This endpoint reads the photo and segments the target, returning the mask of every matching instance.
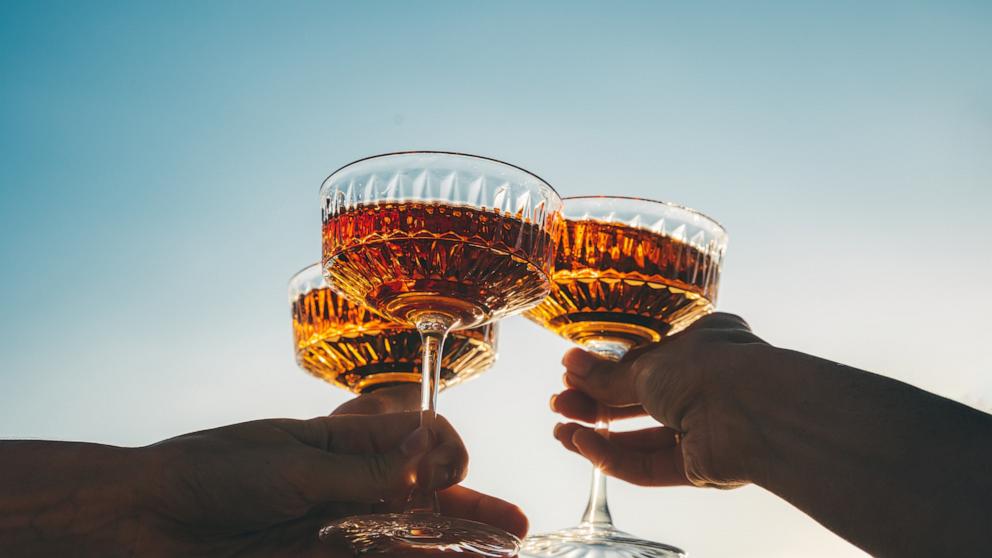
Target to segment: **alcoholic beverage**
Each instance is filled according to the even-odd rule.
[[[316,377],[358,393],[397,383],[417,383],[421,381],[422,341],[416,329],[390,321],[363,306],[352,304],[326,286],[319,286],[300,294],[291,302],[296,360],[301,367]],[[490,368],[496,359],[497,324],[487,324],[477,328],[454,332],[447,337],[444,348],[440,374],[440,389],[468,379]]]
[[[577,220],[567,219],[560,233],[552,280],[555,287],[545,300],[526,314],[528,318],[563,337],[583,346],[590,342],[613,341],[633,347],[660,340],[665,335],[681,329],[712,310],[718,285],[720,268],[719,262],[705,251],[682,240],[650,230],[624,224],[587,219]]]
[[[421,425],[432,425],[437,411],[437,395],[450,348],[445,346],[452,333],[481,325],[525,310],[539,303],[552,288],[549,277],[554,257],[554,234],[561,222],[561,199],[549,184],[521,168],[492,159],[464,154],[422,151],[386,154],[356,161],[333,172],[321,185],[323,268],[329,285],[353,302],[360,302],[393,321],[415,327],[422,338]],[[484,523],[439,514],[434,490],[420,485],[413,490],[406,514],[372,514],[342,518],[320,529],[321,540],[347,541],[356,556],[371,553],[393,556],[464,553],[495,558],[517,556],[521,542],[516,536]]]
[[[547,298],[526,314],[529,319],[605,359],[620,360],[630,349],[654,342],[687,326],[714,308],[727,236],[720,224],[693,210],[667,203],[624,197],[590,196],[563,199],[565,223],[556,238],[558,249],[552,272],[553,289]],[[594,466],[589,500],[579,526],[527,537],[524,547],[525,555],[543,558],[685,558],[685,553],[677,547],[636,537],[614,527],[608,504],[606,476]],[[606,407],[597,406],[596,431],[608,432],[610,415]]]
[[[362,205],[325,217],[323,231],[324,266],[330,281],[351,299],[360,300],[396,321],[412,324],[425,314],[444,315],[458,329],[476,326],[523,310],[539,302],[551,288],[546,271],[550,267],[552,235],[543,223],[531,223],[514,214],[465,205],[425,201],[405,201]]]

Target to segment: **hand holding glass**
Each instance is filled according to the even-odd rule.
[[[661,340],[663,336],[679,331],[712,310],[716,298],[722,259],[726,246],[727,235],[719,224],[700,213],[672,204],[631,198],[590,196],[564,199],[565,226],[560,233],[551,295],[526,315],[531,320],[605,359],[620,360],[628,350]],[[555,532],[529,536],[523,550],[531,556],[580,558],[605,557],[656,558],[684,557],[684,551],[669,545],[640,539],[614,528],[607,501],[605,476],[595,467],[589,501],[580,526]],[[601,406],[596,428],[601,434],[608,435],[609,413]]]
[[[364,304],[393,321],[415,327],[423,338],[421,422],[428,425],[434,418],[444,342],[450,331],[476,327],[528,309],[539,303],[550,291],[550,274],[554,253],[554,239],[561,222],[561,201],[556,192],[540,178],[518,167],[483,157],[439,152],[409,152],[384,155],[361,160],[335,171],[321,187],[323,234],[323,267],[330,286],[355,303]],[[360,516],[334,522],[321,530],[321,537],[344,538],[357,553],[407,550],[450,550],[488,556],[514,556],[519,549],[519,539],[487,525],[438,515],[433,493],[414,495],[409,513]]]

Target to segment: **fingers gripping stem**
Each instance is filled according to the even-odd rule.
[[[594,466],[592,476],[590,497],[585,511],[582,518],[582,523],[606,526],[612,525],[612,519],[608,504],[607,493],[607,477],[599,466]],[[629,343],[610,340],[598,340],[587,343],[584,348],[607,360],[619,361],[630,348]],[[608,406],[597,403],[597,419],[595,427],[597,433],[607,438],[609,438],[610,411]]]
[[[421,387],[421,428],[432,428],[437,415],[436,409],[441,367],[443,345],[446,337],[453,324],[452,320],[449,316],[437,314],[424,314],[417,317],[417,328],[421,335],[423,349]],[[437,513],[439,509],[436,491],[422,485],[422,466],[418,471],[418,481],[412,492],[408,506],[408,511]]]

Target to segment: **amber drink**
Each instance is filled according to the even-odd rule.
[[[565,224],[556,237],[558,249],[552,272],[552,292],[525,315],[531,320],[605,359],[619,360],[632,348],[646,346],[686,327],[714,308],[727,236],[720,225],[698,212],[674,204],[631,198],[593,196],[563,199]],[[523,549],[528,556],[546,558],[685,558],[685,553],[675,546],[639,538],[617,529],[613,524],[606,496],[606,476],[594,467],[589,500],[581,521],[576,527],[528,536]],[[599,406],[595,430],[607,436],[611,411]]]
[[[632,346],[658,341],[665,335],[681,329],[713,309],[720,269],[718,258],[684,240],[628,224],[605,222],[594,219],[568,219],[561,232],[552,278],[554,289],[540,305],[527,313],[527,317],[559,335],[580,345],[611,340]]]
[[[320,264],[314,264],[295,275],[290,285],[294,346],[297,363],[312,375],[356,393],[368,392],[377,388],[402,383],[417,383],[421,381],[422,344],[420,335],[414,328],[391,321],[360,304],[352,303],[329,288],[322,279]],[[493,323],[476,328],[452,332],[445,341],[439,383],[440,390],[475,376],[491,367],[496,358],[497,324]]]
[[[449,314],[456,329],[475,326],[519,311],[522,306],[532,306],[550,287],[546,263],[534,259],[550,256],[551,233],[541,226],[504,212],[449,203],[406,201],[356,206],[325,220],[323,237],[326,273],[335,286],[353,300],[359,300],[397,321],[412,324],[424,313]]]
[[[323,267],[329,286],[350,300],[367,306],[388,319],[415,328],[422,338],[421,425],[430,426],[436,420],[437,390],[443,382],[445,362],[452,347],[472,348],[471,342],[458,344],[459,333],[529,309],[540,303],[551,290],[550,276],[557,232],[561,224],[561,200],[553,188],[537,176],[518,167],[484,157],[444,152],[405,152],[377,156],[357,161],[334,172],[321,187]],[[501,557],[517,556],[521,542],[516,536],[489,525],[439,514],[434,490],[418,485],[414,490],[406,513],[362,515],[338,519],[321,528],[321,539],[347,542],[355,554],[422,555],[439,552]]]

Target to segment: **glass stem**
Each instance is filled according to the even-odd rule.
[[[582,525],[607,526],[613,526],[612,517],[609,509],[607,495],[607,477],[599,467],[593,466],[592,477],[589,499],[582,520]],[[595,426],[596,432],[606,437],[609,437],[609,409],[602,405],[597,405],[597,420]]]
[[[594,466],[593,471],[589,499],[581,522],[582,526],[612,528],[613,524],[607,497],[607,477],[599,467]],[[608,360],[619,361],[630,348],[630,344],[623,341],[602,340],[588,342],[584,345],[584,349]],[[595,425],[595,429],[597,433],[607,438],[609,437],[610,411],[606,405],[597,404],[597,419]]]
[[[453,323],[449,315],[425,314],[418,317],[416,324],[422,340],[421,412],[420,421],[421,427],[429,428],[433,426],[437,413],[436,408],[444,341]],[[436,493],[433,489],[414,486],[408,505],[408,511],[414,513],[439,513],[439,508]],[[418,480],[425,474],[429,475],[430,471],[418,470]]]

